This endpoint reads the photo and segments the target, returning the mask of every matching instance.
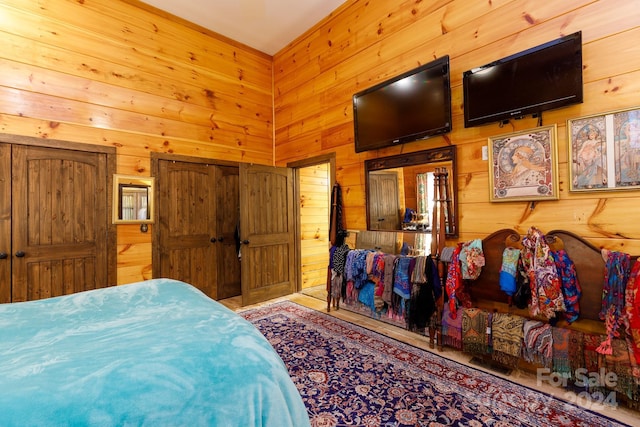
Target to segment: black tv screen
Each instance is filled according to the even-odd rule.
[[[529,115],[538,116],[544,111],[583,102],[582,53],[581,32],[577,32],[463,73],[464,121],[465,128],[493,122],[505,122],[513,118],[521,118]]]
[[[451,97],[449,67],[449,56],[444,56],[433,61],[353,95],[354,130],[355,134],[355,151],[360,152],[423,139],[451,131]]]

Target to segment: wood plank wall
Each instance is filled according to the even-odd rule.
[[[576,193],[569,192],[567,161],[568,154],[566,120],[577,117],[640,106],[640,0],[566,0],[562,1],[486,0],[367,1],[350,0],[323,21],[274,56],[276,163],[282,165],[300,158],[330,152],[336,152],[337,180],[343,187],[347,228],[363,230],[366,226],[363,164],[366,159],[456,144],[458,152],[458,174],[460,213],[460,240],[469,240],[502,228],[513,228],[524,234],[532,224],[544,231],[566,228],[597,245],[640,255],[640,222],[635,219],[640,211],[640,190]],[[506,126],[490,125],[465,129],[463,123],[462,73],[469,69],[577,31],[582,31],[585,103],[543,114],[544,125],[557,123],[560,188],[560,200],[540,202],[533,207],[527,202],[489,203],[488,163],[482,160],[481,151],[489,137],[537,127],[537,119],[517,120]],[[446,54],[451,57],[453,132],[448,135],[396,147],[356,154],[353,147],[351,94]]]
[[[302,289],[327,284],[327,267],[329,263],[329,247],[330,249],[328,222],[330,215],[330,177],[329,162],[316,165],[300,168],[298,174],[299,178],[300,198],[299,202],[300,210],[301,279],[300,284]]]
[[[117,173],[149,176],[151,151],[250,163],[273,164],[273,130],[272,57],[165,14],[136,0],[117,1],[111,0],[3,0],[0,4],[0,34],[3,44],[0,54],[0,132],[117,147]],[[118,284],[145,279],[151,276],[151,232],[143,234],[136,225],[118,225]]]
[[[0,132],[117,147],[117,173],[149,175],[150,152],[279,165],[335,151],[338,181],[343,186],[347,227],[361,230],[365,225],[363,163],[365,159],[453,144],[458,145],[461,240],[480,237],[497,228],[512,227],[524,232],[532,224],[544,230],[564,227],[599,245],[640,254],[640,224],[628,218],[638,210],[638,191],[572,194],[568,190],[566,119],[640,105],[640,0],[567,0],[560,2],[513,0],[349,1],[273,58],[154,9],[137,0],[4,0],[0,5],[0,34],[4,43],[0,55]],[[491,125],[467,129],[463,128],[461,79],[462,71],[578,30],[583,30],[585,73],[585,104],[544,114],[545,124],[558,123],[561,200],[539,203],[532,211],[526,203],[490,204],[488,200],[487,164],[480,156],[488,137],[536,126],[535,119],[520,120],[505,128]],[[351,94],[444,54],[451,55],[454,120],[454,131],[446,136],[375,152],[354,154]],[[149,278],[151,269],[151,233],[141,234],[136,226],[118,226],[118,284]]]

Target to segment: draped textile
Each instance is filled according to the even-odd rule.
[[[575,373],[577,368],[582,368],[586,366],[585,361],[584,336],[583,332],[575,330],[569,330],[568,345],[568,356],[569,368],[570,372]]]
[[[445,285],[448,298],[449,310],[451,318],[456,318],[457,314],[458,300],[459,296],[458,293],[462,292],[463,284],[463,280],[461,275],[459,257],[462,244],[458,244],[454,250],[451,261],[448,266],[448,271]]]
[[[571,363],[569,354],[570,334],[570,330],[565,328],[552,327],[552,360],[553,372],[561,374],[572,375]]]
[[[554,318],[557,312],[561,312],[565,311],[565,306],[555,262],[551,254],[551,250],[545,239],[541,231],[534,227],[530,227],[527,234],[522,240],[523,249],[522,252],[523,266],[528,276],[531,290],[531,300],[529,306],[531,316],[542,315],[548,319]]]
[[[418,214],[422,214],[425,219],[428,219],[429,210],[428,207],[428,173],[421,173],[416,175],[417,206]]]
[[[528,320],[524,322],[523,332],[524,336],[523,341],[524,345],[523,350],[523,356],[525,360],[531,363],[539,363],[546,367],[551,367],[553,346],[551,325],[535,320]]]
[[[606,337],[605,335],[584,333],[583,335],[584,347],[584,368],[589,372],[598,372],[600,367],[604,365],[604,356],[598,353],[597,349],[599,345]],[[588,391],[603,391],[603,387],[590,387]]]
[[[428,326],[431,319],[436,310],[436,298],[435,286],[440,280],[437,272],[437,268],[431,257],[417,257],[417,259],[412,277],[416,276],[416,270],[422,269],[421,277],[424,278],[422,282],[414,282],[412,288],[407,325],[409,330],[423,330]]]
[[[396,259],[396,255],[390,254],[385,254],[384,259],[384,274],[383,278],[384,282],[384,287],[382,295],[382,299],[386,304],[391,305],[392,303],[393,285],[394,275],[394,271]]]
[[[343,209],[342,192],[340,184],[336,182],[332,188],[331,202],[329,238],[331,245],[341,245],[344,241],[344,237],[346,236],[346,232],[344,224]]]
[[[381,252],[375,252],[373,256],[372,267],[370,278],[374,285],[374,306],[377,311],[381,311],[384,307],[384,302],[382,298],[384,291],[385,281],[384,283],[385,267],[385,259],[384,261],[385,254]]]
[[[371,252],[370,250],[354,249],[347,254],[347,259],[345,271],[346,281],[352,281],[355,289],[360,289],[368,279],[366,260],[367,254]]]
[[[332,251],[331,266],[337,273],[343,274],[345,271],[345,266],[347,258],[347,254],[349,253],[350,249],[347,243],[336,247],[334,246],[334,250]]]
[[[482,239],[475,239],[464,243],[463,242],[459,256],[461,267],[462,279],[473,280],[478,278],[481,272],[482,267],[485,265],[485,260],[482,245]]]
[[[442,335],[443,345],[451,347],[459,350],[463,350],[462,335],[462,316],[450,317],[449,305],[444,305],[442,317]]]
[[[565,307],[564,317],[567,322],[571,323],[578,319],[580,310],[579,300],[582,294],[582,291],[577,276],[575,265],[563,248],[557,251],[551,251],[551,254],[554,259],[558,273],[558,276],[561,280],[561,287],[564,299]]]
[[[506,247],[503,252],[501,268],[499,275],[499,282],[501,290],[511,297],[516,291],[516,278],[518,261],[520,256],[520,249],[511,247]]]
[[[493,360],[507,366],[513,367],[517,366],[521,351],[522,346],[524,318],[520,316],[507,313],[493,313],[491,324],[493,353],[492,356]]]
[[[638,395],[638,387],[632,372],[632,365],[630,362],[630,355],[626,340],[617,338],[612,340],[612,350],[611,354],[605,355],[605,364],[606,372],[612,372],[616,374],[616,378],[614,390],[625,395],[629,398],[637,401]]]
[[[462,331],[463,351],[469,353],[484,354],[488,352],[489,340],[489,335],[486,328],[490,328],[489,313],[483,310],[476,308],[464,308],[462,315]]]
[[[394,280],[393,291],[404,299],[409,299],[411,295],[411,274],[415,265],[415,258],[402,256],[397,258],[396,266],[394,274]]]
[[[601,310],[599,314],[600,319],[605,321],[606,331],[606,337],[596,350],[600,354],[612,354],[612,342],[613,338],[620,337],[619,328],[623,322],[623,316],[626,314],[625,309],[626,285],[630,274],[630,255],[622,252],[604,250],[603,248],[602,253],[606,259],[604,279]]]
[[[625,316],[624,321],[627,334],[630,338],[629,346],[632,358],[634,359],[635,365],[640,365],[640,262],[636,261],[633,266],[627,284],[625,294]],[[640,377],[640,373],[636,376]]]

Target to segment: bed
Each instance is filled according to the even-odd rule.
[[[41,300],[0,305],[0,417],[3,425],[37,426],[80,425],[103,426],[127,425],[178,426],[308,426],[309,420],[305,406],[282,361],[268,342],[253,325],[187,283],[167,279],[155,279],[146,281]]]

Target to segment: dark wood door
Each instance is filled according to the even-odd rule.
[[[11,302],[11,294],[12,290],[11,281],[11,264],[12,260],[11,247],[11,145],[0,143],[0,303],[4,303]]]
[[[240,164],[240,192],[241,220],[240,233],[243,243],[241,247],[242,289],[243,306],[292,293],[295,289],[295,272],[293,186],[291,169],[266,166]]]
[[[238,237],[236,233],[239,227],[240,204],[239,197],[239,168],[234,166],[216,166],[216,195],[217,199],[216,214],[216,235],[217,255],[216,259],[217,267],[217,299],[222,299],[241,295],[241,279],[240,262],[238,254]]]
[[[11,198],[3,197],[3,207],[1,211],[2,231],[6,233],[7,211],[5,203],[11,199],[11,301],[17,302],[67,294],[116,284],[110,261],[108,254],[108,243],[115,235],[110,218],[108,158],[106,154],[36,146],[3,144],[1,157],[5,171],[8,152],[11,152]],[[3,279],[2,295],[6,298],[7,286]],[[7,192],[6,184],[1,190]]]
[[[387,173],[375,172],[369,173],[369,190],[371,195],[370,199],[378,201],[375,203],[371,203],[369,207],[370,217],[370,228],[373,230],[400,230],[399,215],[400,213],[398,191],[398,175],[394,172]]]
[[[165,277],[183,281],[192,284],[212,298],[217,299],[216,227],[216,167],[207,164],[177,161],[159,160],[156,182],[158,189],[158,234],[159,240],[156,246],[159,253],[159,267],[154,266],[155,277]]]

